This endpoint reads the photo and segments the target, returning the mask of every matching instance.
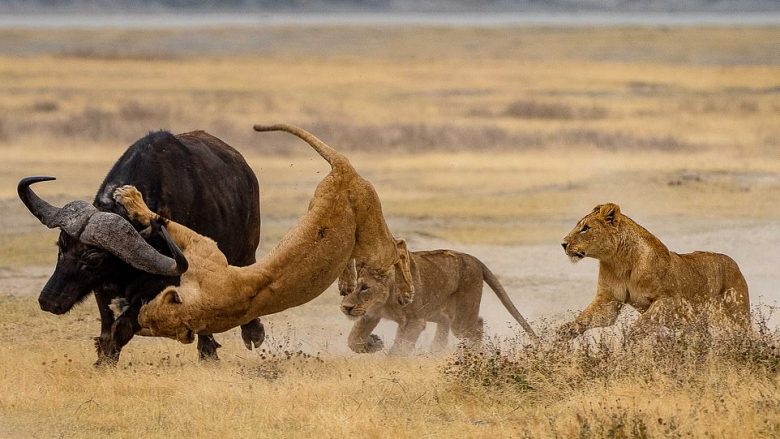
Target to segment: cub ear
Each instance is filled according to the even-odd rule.
[[[413,301],[415,291],[411,271],[411,261],[409,252],[405,240],[396,240],[396,248],[399,259],[396,265],[402,276],[403,280],[403,284],[398,287],[398,301],[403,306],[407,305]]]
[[[163,293],[163,295],[161,299],[163,303],[177,304],[181,304],[182,302],[181,298],[178,293],[175,289],[169,289]]]
[[[600,216],[604,218],[607,223],[614,225],[615,219],[620,213],[620,208],[617,204],[611,203],[607,203],[599,206],[599,212]]]

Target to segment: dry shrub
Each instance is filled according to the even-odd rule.
[[[543,102],[532,100],[518,100],[509,104],[500,115],[526,119],[544,119],[563,120],[582,119],[589,120],[605,118],[608,114],[607,109],[599,106],[583,107],[576,107],[569,105],[558,103]]]
[[[532,134],[514,133],[492,125],[421,124],[403,123],[373,124],[349,124],[327,121],[316,121],[302,124],[310,131],[316,134],[327,142],[346,151],[367,151],[388,150],[399,151],[466,150],[473,149],[477,150],[511,148],[516,150],[543,146],[543,138]]]
[[[32,109],[34,112],[45,113],[55,112],[55,111],[59,110],[59,102],[52,100],[37,100],[32,105]]]
[[[591,145],[601,149],[614,150],[646,150],[677,151],[691,148],[695,145],[679,140],[675,137],[670,135],[665,136],[645,137],[634,136],[620,132],[608,132],[599,130],[585,129],[567,129],[551,134],[549,141],[564,144],[580,144]]]
[[[754,331],[747,334],[740,331],[712,331],[706,312],[673,331],[666,330],[643,338],[630,336],[630,326],[621,324],[618,334],[606,335],[574,342],[559,341],[554,336],[544,337],[542,342],[533,344],[522,334],[509,339],[489,339],[481,349],[477,350],[461,347],[443,369],[444,374],[461,385],[504,389],[508,388],[546,398],[564,397],[572,391],[583,390],[590,386],[605,386],[607,382],[623,379],[646,384],[663,381],[678,389],[703,389],[712,384],[712,376],[729,373],[737,373],[757,379],[770,379],[780,374],[780,328],[769,328],[768,323],[773,308],[765,306],[754,308]],[[555,334],[550,326],[542,330],[548,334]]]

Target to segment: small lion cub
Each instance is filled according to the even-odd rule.
[[[399,323],[396,339],[388,354],[405,356],[411,353],[427,322],[436,322],[437,328],[432,347],[433,353],[446,349],[450,328],[456,337],[477,344],[481,343],[483,332],[483,320],[479,315],[484,280],[489,285],[512,316],[535,339],[536,334],[514,305],[494,274],[477,257],[450,250],[410,252],[412,278],[415,291],[414,301],[402,306],[397,299],[398,292],[396,286],[403,283],[402,272],[380,273],[352,261],[339,279],[339,289],[342,296],[341,311],[356,321],[348,337],[348,346],[356,353],[369,353],[381,350],[384,346],[381,338],[371,333],[383,317]]]

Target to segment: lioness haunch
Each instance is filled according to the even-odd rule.
[[[561,241],[564,250],[574,263],[585,257],[592,257],[600,261],[596,296],[591,304],[572,321],[562,326],[558,332],[561,337],[572,338],[591,328],[610,326],[615,322],[623,305],[627,304],[638,310],[641,315],[632,329],[642,333],[656,326],[671,326],[695,313],[715,311],[714,315],[721,318],[723,323],[740,328],[749,328],[749,297],[747,284],[735,261],[723,254],[699,251],[686,254],[672,252],[654,235],[620,212],[619,205],[609,203],[594,207],[593,211],[580,220],[571,232]]]
[[[488,284],[511,315],[533,338],[537,337],[530,326],[514,305],[494,274],[477,257],[450,250],[410,252],[411,271],[415,292],[414,302],[401,307],[396,299],[396,279],[402,280],[401,273],[390,273],[389,283],[382,275],[361,264],[351,264],[351,273],[347,269],[339,279],[339,290],[343,297],[341,307],[343,313],[357,319],[348,337],[348,345],[354,352],[367,353],[381,350],[384,342],[371,332],[384,317],[399,324],[395,341],[389,353],[393,355],[407,355],[411,353],[427,322],[438,323],[432,349],[434,353],[443,350],[447,345],[450,328],[456,337],[474,344],[480,343],[483,335],[483,321],[479,314],[484,281]]]
[[[335,281],[353,259],[380,272],[397,270],[410,280],[401,287],[398,300],[405,304],[413,299],[413,289],[408,271],[408,262],[386,225],[379,199],[372,185],[360,176],[345,157],[304,130],[293,126],[281,124],[268,126],[255,126],[256,131],[286,131],[303,139],[331,165],[331,171],[319,184],[309,205],[309,209],[273,249],[254,264],[244,267],[230,266],[214,241],[174,222],[162,219],[146,206],[141,195],[134,187],[124,186],[115,191],[115,199],[125,207],[129,216],[144,226],[159,221],[166,226],[172,244],[180,248],[189,263],[189,270],[181,276],[180,285],[166,288],[150,302],[142,306],[138,319],[142,335],[165,336],[187,343],[192,341],[193,334],[221,332],[260,316],[278,312],[308,302],[320,294]]]

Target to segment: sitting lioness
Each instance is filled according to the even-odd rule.
[[[397,271],[389,273],[390,279],[363,264],[350,264],[351,272],[347,271],[339,278],[339,289],[342,296],[341,310],[345,315],[357,319],[348,337],[348,344],[351,350],[358,353],[375,352],[383,348],[383,341],[371,332],[384,317],[399,324],[395,341],[388,354],[395,355],[407,355],[412,352],[419,336],[429,321],[438,324],[431,351],[437,352],[446,349],[450,328],[457,337],[476,344],[481,342],[483,334],[483,321],[479,314],[483,285],[483,281],[489,285],[512,316],[535,339],[536,334],[514,305],[494,274],[477,257],[450,250],[410,252],[411,270],[415,294],[414,301],[405,306],[399,305],[397,297],[403,290],[403,274]]]
[[[574,338],[590,328],[610,326],[615,322],[623,305],[628,304],[642,313],[632,329],[642,333],[654,326],[669,326],[696,313],[715,311],[728,322],[743,328],[749,327],[749,298],[747,284],[735,261],[723,254],[699,251],[686,254],[672,252],[655,236],[628,217],[622,214],[618,205],[608,203],[594,207],[593,211],[580,220],[574,228],[562,241],[563,249],[574,263],[588,256],[600,260],[596,296],[591,304],[572,321],[559,328],[558,333],[562,338]]]
[[[138,321],[141,327],[140,334],[173,338],[185,343],[192,342],[195,333],[219,333],[260,316],[275,313],[307,302],[318,296],[342,274],[352,259],[380,273],[397,272],[409,282],[401,282],[398,301],[405,304],[413,300],[413,289],[404,244],[394,239],[384,220],[380,201],[372,185],[358,174],[346,157],[304,130],[293,126],[281,124],[268,126],[255,126],[255,131],[286,131],[303,139],[331,165],[331,171],[318,185],[307,211],[277,245],[256,263],[245,267],[230,266],[214,241],[151,211],[136,188],[126,185],[115,190],[114,198],[127,210],[128,216],[143,225],[162,223],[162,233],[170,245],[178,266],[185,267],[177,270],[181,275],[180,285],[167,287],[151,301],[141,307]]]

